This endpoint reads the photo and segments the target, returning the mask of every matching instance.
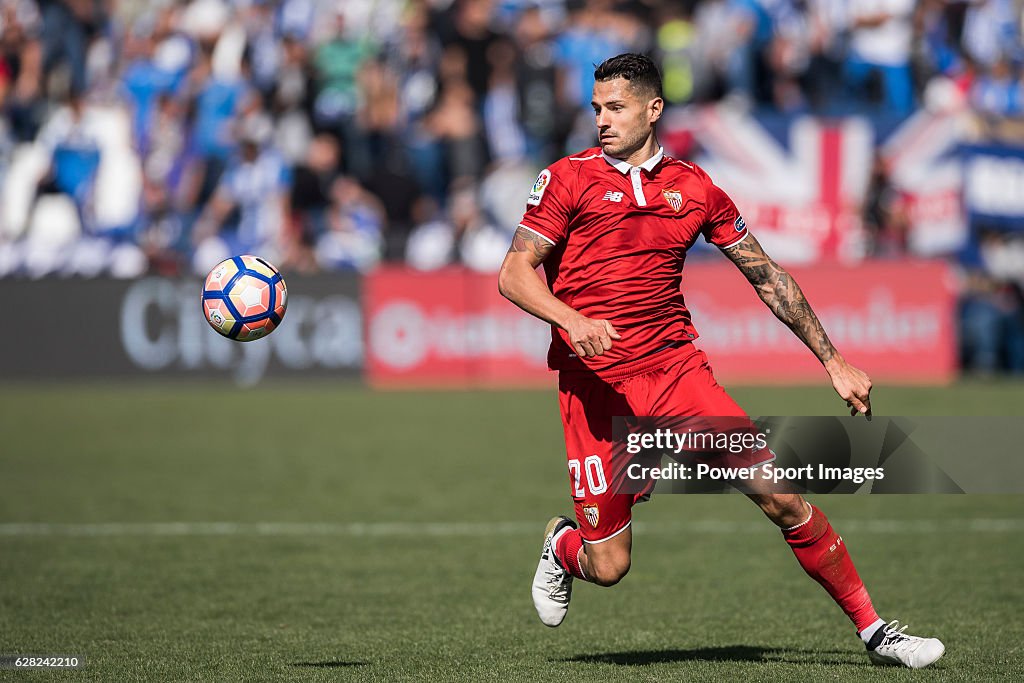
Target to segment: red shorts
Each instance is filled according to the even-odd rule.
[[[682,346],[659,354],[647,364],[638,364],[621,377],[600,378],[593,374],[561,372],[559,378],[559,398],[566,444],[571,494],[574,500],[576,517],[585,541],[598,544],[615,536],[631,524],[631,506],[648,498],[646,494],[617,494],[612,491],[609,474],[612,470],[613,418],[628,416],[703,416],[744,417],[745,413],[716,381],[704,352],[685,342]]]

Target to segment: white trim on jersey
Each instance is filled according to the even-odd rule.
[[[647,201],[643,191],[640,167],[631,167],[629,173],[634,197],[638,205],[642,207],[647,206]]]
[[[592,541],[584,539],[585,543],[590,545],[602,543],[607,541],[622,533],[624,531],[631,526],[631,519],[623,528],[608,536],[604,538],[598,540]]]
[[[600,153],[596,153],[585,157],[569,157],[569,161],[584,161],[594,159],[603,155]]]
[[[517,226],[529,231],[539,236],[550,243],[552,246],[557,244],[548,237],[537,231],[521,223]]]
[[[637,167],[633,167],[625,161],[612,157],[603,152],[601,154],[606,162],[624,174],[629,173],[632,168],[642,168],[643,170],[650,171],[661,161],[664,156],[664,151],[663,147],[659,147],[658,152],[649,159]]]
[[[721,249],[727,249],[732,247],[738,244],[744,240],[749,234],[749,230],[744,230],[744,233],[735,241],[727,245],[719,247]]]
[[[606,162],[622,173],[630,176],[634,197],[638,206],[644,207],[647,206],[647,201],[643,191],[640,170],[650,171],[661,161],[664,156],[664,152],[663,147],[659,146],[658,152],[648,160],[638,166],[632,166],[625,161],[619,160],[612,157],[603,152],[601,153]]]

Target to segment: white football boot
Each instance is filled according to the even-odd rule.
[[[532,583],[532,595],[534,604],[541,621],[549,627],[557,627],[563,620],[567,612],[571,595],[573,577],[557,560],[554,550],[556,540],[564,533],[577,527],[575,522],[563,515],[551,519],[546,527],[541,557]]]
[[[907,628],[906,624],[900,628],[898,621],[894,620],[878,629],[868,644],[868,654],[873,663],[880,665],[897,665],[915,669],[924,668],[938,660],[944,653],[945,648],[942,642],[935,638],[923,638],[903,633]]]

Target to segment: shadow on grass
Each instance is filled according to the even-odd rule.
[[[305,662],[295,662],[290,665],[296,667],[327,668],[342,668],[367,666],[369,662],[355,661],[337,661]]]
[[[706,647],[691,649],[670,649],[581,654],[551,661],[641,666],[645,665],[694,661],[746,662],[770,662],[856,665],[857,664],[871,664],[865,656],[862,661],[853,653],[842,651],[803,650],[783,648],[771,648],[742,645],[716,647]]]

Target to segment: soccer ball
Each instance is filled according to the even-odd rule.
[[[220,334],[230,339],[244,342],[256,340],[269,334],[282,322],[287,306],[287,287],[279,271],[264,259],[249,254],[226,259],[213,268],[206,278],[202,295],[203,314],[211,327]]]

